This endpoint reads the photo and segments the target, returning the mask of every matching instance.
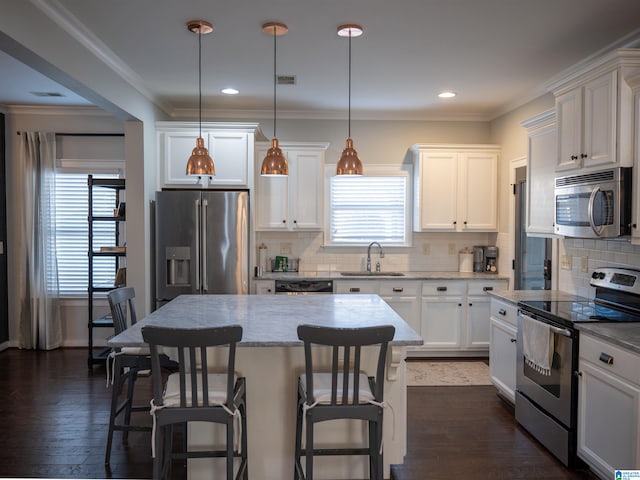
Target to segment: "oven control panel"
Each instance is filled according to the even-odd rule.
[[[595,270],[592,274],[590,284],[596,287],[602,287],[636,294],[640,294],[640,271],[628,269],[609,267],[603,267]]]

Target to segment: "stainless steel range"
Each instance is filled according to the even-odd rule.
[[[525,301],[519,303],[517,346],[516,402],[515,409],[517,421],[568,467],[574,467],[579,462],[576,455],[577,413],[578,331],[575,324],[583,322],[640,322],[640,271],[615,268],[600,268],[593,272],[590,283],[597,288],[594,301],[578,296],[568,301]]]

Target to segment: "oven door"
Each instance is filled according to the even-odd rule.
[[[577,360],[577,333],[565,327],[558,325],[547,319],[543,319],[539,316],[520,310],[518,318],[516,390],[567,428],[574,428],[575,414],[572,409],[575,399],[575,383],[573,374]],[[522,331],[522,317],[528,317],[551,325],[554,339],[554,352],[550,375],[544,375],[527,365],[524,359]]]

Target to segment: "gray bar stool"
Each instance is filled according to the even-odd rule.
[[[153,453],[153,479],[170,479],[171,460],[210,457],[222,457],[226,459],[226,479],[234,479],[234,458],[240,458],[236,479],[248,480],[247,452],[246,381],[244,377],[237,377],[235,373],[235,362],[236,344],[242,339],[242,327],[238,325],[198,329],[146,326],[142,328],[142,335],[151,352],[153,388],[153,403],[151,411],[154,417]],[[224,449],[204,451],[188,451],[185,444],[182,451],[174,452],[172,442],[174,425],[182,426],[193,421],[216,423],[226,425],[226,445]],[[165,383],[163,382],[159,346],[177,349],[179,371],[170,375]],[[227,347],[226,373],[213,373],[215,353],[206,351],[211,347]],[[238,422],[239,445],[236,449],[234,443],[236,427],[234,422]]]
[[[383,480],[382,436],[384,400],[383,396],[385,367],[388,344],[393,338],[395,331],[394,326],[382,326],[359,328],[333,328],[309,325],[299,325],[298,336],[304,343],[305,373],[298,378],[298,393],[295,450],[295,462],[294,479],[313,480],[313,456],[318,455],[369,455],[370,479]],[[335,419],[358,419],[368,422],[368,446],[363,448],[314,448],[314,424]],[[312,345],[331,346],[331,371],[325,373],[314,370],[312,359]],[[374,377],[360,371],[362,346],[379,346],[376,372]],[[305,449],[302,448],[303,422],[306,422],[305,437]],[[306,459],[304,471],[301,461],[303,455]]]

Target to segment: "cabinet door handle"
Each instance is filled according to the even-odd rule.
[[[297,220],[294,220],[293,223],[296,224],[297,224]]]
[[[603,352],[600,355],[599,360],[604,363],[608,365],[613,365],[614,361],[614,357],[610,355]]]
[[[577,160],[578,158],[578,156],[576,155],[571,155],[571,160]]]
[[[457,221],[453,221],[453,225],[456,225],[457,223]]]
[[[400,293],[403,292],[403,288],[401,287],[394,287],[393,289],[393,293],[394,292]]]
[[[498,312],[500,315],[505,316],[506,314],[506,310],[502,308],[500,308]]]
[[[360,292],[360,288],[358,287],[350,287],[349,291],[352,293],[358,293]]]
[[[442,292],[443,292],[447,291],[447,287],[445,287],[439,286],[441,287],[437,287],[437,291]]]
[[[284,225],[286,223],[286,219],[283,219],[282,222]]]
[[[474,304],[470,303],[468,305],[469,307],[473,307],[471,306]]]
[[[510,341],[512,343],[516,343],[517,341],[517,339],[515,338],[511,338]]]
[[[583,159],[588,157],[588,155],[583,153],[584,154],[579,155],[581,156],[579,157]]]
[[[484,288],[483,286],[483,291],[493,291],[494,287],[490,286],[485,286]]]

